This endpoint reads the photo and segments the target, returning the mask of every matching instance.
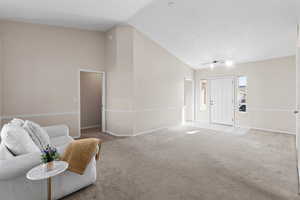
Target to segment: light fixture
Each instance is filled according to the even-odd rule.
[[[235,63],[231,60],[227,60],[226,59],[225,64],[227,67],[232,67],[234,64]]]
[[[172,1],[169,1],[168,3],[168,7],[169,5],[170,7],[174,5],[176,3]]]
[[[209,66],[212,69],[216,67],[217,66],[222,66],[231,67],[235,65],[234,61],[230,60],[212,60],[214,61],[203,63],[202,62],[201,66],[207,66],[205,67]]]

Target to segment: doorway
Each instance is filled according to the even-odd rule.
[[[210,107],[210,123],[226,125],[233,126],[234,124],[234,79],[232,78],[219,78],[215,79],[211,79],[210,82],[210,103],[209,101]]]
[[[79,73],[79,85],[80,83],[79,90],[79,112],[80,110],[79,117],[79,129],[81,133],[85,133],[90,130],[96,132],[105,132],[105,109],[104,111],[105,105],[105,73],[100,71],[80,70]]]
[[[184,108],[183,112],[184,118],[183,122],[192,121],[194,120],[194,84],[193,80],[187,79],[185,79],[184,82]]]

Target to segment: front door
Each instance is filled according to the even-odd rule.
[[[232,78],[220,78],[216,79],[212,79],[210,82],[210,117],[211,123],[221,124],[226,125],[234,125],[234,79]]]

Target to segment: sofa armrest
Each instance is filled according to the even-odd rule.
[[[69,136],[69,129],[67,125],[57,125],[53,126],[43,127],[45,129],[48,134],[50,138],[62,136]]]
[[[39,152],[34,152],[36,153],[31,153],[18,156],[11,159],[5,160],[0,160],[0,181],[11,179],[18,177],[22,175],[26,175],[27,172],[34,167],[40,164],[41,162],[41,153]]]

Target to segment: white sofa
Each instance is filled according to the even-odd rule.
[[[0,200],[39,200],[46,199],[47,195],[47,184],[46,180],[38,181],[31,181],[26,178],[26,173],[32,168],[40,164],[41,162],[40,153],[31,153],[18,156],[5,160],[0,160]],[[59,199],[80,189],[95,183],[96,179],[96,163],[95,158],[93,158],[86,169],[84,175],[80,175],[69,171],[67,171],[57,176],[52,179],[52,194],[54,199]],[[57,148],[59,153],[63,153],[66,147],[73,139],[69,135],[69,130],[67,126],[63,125],[58,125],[56,126],[44,127],[49,135],[52,144]],[[3,152],[7,148],[0,148]]]

